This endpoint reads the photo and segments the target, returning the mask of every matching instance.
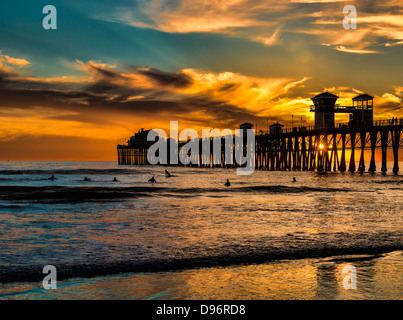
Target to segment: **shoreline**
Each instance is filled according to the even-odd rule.
[[[57,269],[57,274],[58,280],[67,280],[79,277],[91,279],[91,278],[103,276],[112,276],[124,273],[150,273],[171,272],[202,269],[203,268],[228,267],[237,267],[258,264],[264,264],[284,260],[324,259],[332,257],[340,257],[348,255],[371,255],[374,259],[388,253],[395,252],[399,252],[403,250],[403,245],[393,246],[386,247],[371,247],[357,250],[357,248],[342,248],[330,250],[329,249],[320,251],[316,248],[308,250],[302,250],[293,252],[281,253],[282,252],[267,254],[267,253],[251,255],[248,252],[238,256],[221,255],[223,256],[200,257],[181,259],[174,259],[170,260],[158,259],[151,261],[136,263],[132,263],[129,261],[108,263],[93,265],[87,263],[61,266],[54,264]],[[43,280],[42,265],[22,267],[16,269],[11,266],[9,271],[5,267],[0,272],[0,284],[4,284],[20,282],[35,282]]]
[[[399,250],[375,256],[362,254],[356,255],[332,256],[324,258],[308,258],[292,260],[287,259],[258,264],[191,269],[178,271],[127,273],[89,278],[80,277],[58,282],[58,288],[54,290],[46,290],[41,287],[41,283],[26,283],[22,282],[0,285],[0,300],[17,299],[41,300],[78,299],[83,300],[90,299],[125,300],[129,299],[142,300],[191,300],[195,299],[204,300],[212,299],[217,300],[223,299],[230,300],[249,299],[264,300],[303,300],[308,299],[327,300],[350,299],[354,300],[369,299],[403,299],[402,284],[400,279],[403,275],[403,251]],[[357,269],[357,290],[348,290],[343,287],[343,268],[347,265],[354,265]]]

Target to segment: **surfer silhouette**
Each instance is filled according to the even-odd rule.
[[[153,175],[152,178],[148,180],[148,182],[153,183],[157,182],[156,181]]]
[[[171,177],[171,175],[166,169],[165,172],[165,177]]]
[[[92,181],[90,178],[86,177],[85,176],[84,181]]]
[[[113,182],[119,182],[119,180],[115,177],[114,176]]]
[[[293,182],[296,182],[296,178],[294,176],[293,178]]]
[[[225,184],[226,187],[232,186],[231,185],[229,181],[229,179],[228,178]]]
[[[47,179],[49,180],[56,180],[57,179],[53,174],[52,176]]]

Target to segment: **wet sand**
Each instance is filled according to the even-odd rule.
[[[276,299],[295,300],[315,299],[320,300],[351,300],[374,299],[379,300],[388,299],[399,300],[403,299],[403,251],[397,251],[380,255],[363,255],[341,256],[316,259],[281,260],[263,264],[209,268],[204,268],[172,272],[144,273],[132,273],[86,279],[78,278],[58,282],[58,288],[54,290],[46,290],[41,287],[42,283],[13,283],[0,285],[0,300],[12,299],[106,299],[110,300],[121,299],[172,300],[177,299],[194,299],[209,300],[223,299],[234,300],[243,299],[272,300]],[[343,274],[343,268],[348,265],[353,265],[357,271],[356,283],[358,289],[346,289],[343,285],[343,280],[348,274]]]

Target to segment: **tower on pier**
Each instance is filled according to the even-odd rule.
[[[315,103],[311,108],[311,112],[315,112],[315,129],[330,129],[335,127],[335,113],[343,114],[349,114],[349,127],[353,127],[372,126],[373,122],[373,101],[374,97],[367,94],[360,94],[352,99],[352,105],[348,106],[344,106],[336,105],[337,96],[328,92],[324,92],[310,99]]]
[[[315,112],[315,129],[334,128],[335,118],[335,110],[336,102],[339,97],[335,95],[328,92],[324,92],[310,99],[315,103],[311,108],[311,111]]]
[[[359,124],[368,125],[372,125],[373,121],[373,101],[374,97],[367,94],[362,94],[357,96],[352,99],[353,105],[353,111],[350,117],[350,121],[352,125],[361,125]]]

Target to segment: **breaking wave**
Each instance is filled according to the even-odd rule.
[[[74,202],[108,201],[141,197],[149,197],[154,195],[165,196],[180,196],[187,195],[192,196],[204,194],[216,194],[218,193],[229,196],[234,193],[252,192],[261,193],[269,193],[273,194],[278,193],[300,193],[321,192],[325,193],[334,192],[347,192],[351,189],[341,188],[318,188],[302,186],[298,187],[294,187],[279,185],[271,186],[262,185],[258,186],[251,186],[228,188],[182,188],[149,186],[130,186],[118,187],[96,186],[0,186],[0,200],[25,201],[33,200],[37,202],[67,203]]]
[[[76,169],[35,169],[13,170],[0,170],[0,175],[50,175],[55,174],[62,175],[111,175],[126,174],[124,175],[131,174],[138,174],[139,172],[144,173],[146,169],[142,168],[141,170],[136,168],[126,169],[99,169],[81,168]]]
[[[378,245],[362,245],[350,246],[326,245],[315,247],[311,245],[296,248],[292,247],[284,248],[260,248],[246,247],[241,249],[237,248],[231,252],[214,255],[196,257],[174,258],[168,259],[161,258],[144,260],[140,259],[131,259],[123,261],[111,262],[102,262],[67,264],[55,264],[58,280],[63,280],[71,278],[87,278],[125,273],[152,272],[162,272],[201,268],[267,263],[275,260],[294,259],[319,258],[334,257],[335,261],[340,261],[344,259],[343,257],[337,258],[338,256],[357,255],[367,255],[364,259],[373,259],[390,252],[403,250],[402,243]],[[23,282],[31,282],[42,281],[44,276],[42,272],[44,265],[17,265],[3,267],[0,271],[0,283]]]

